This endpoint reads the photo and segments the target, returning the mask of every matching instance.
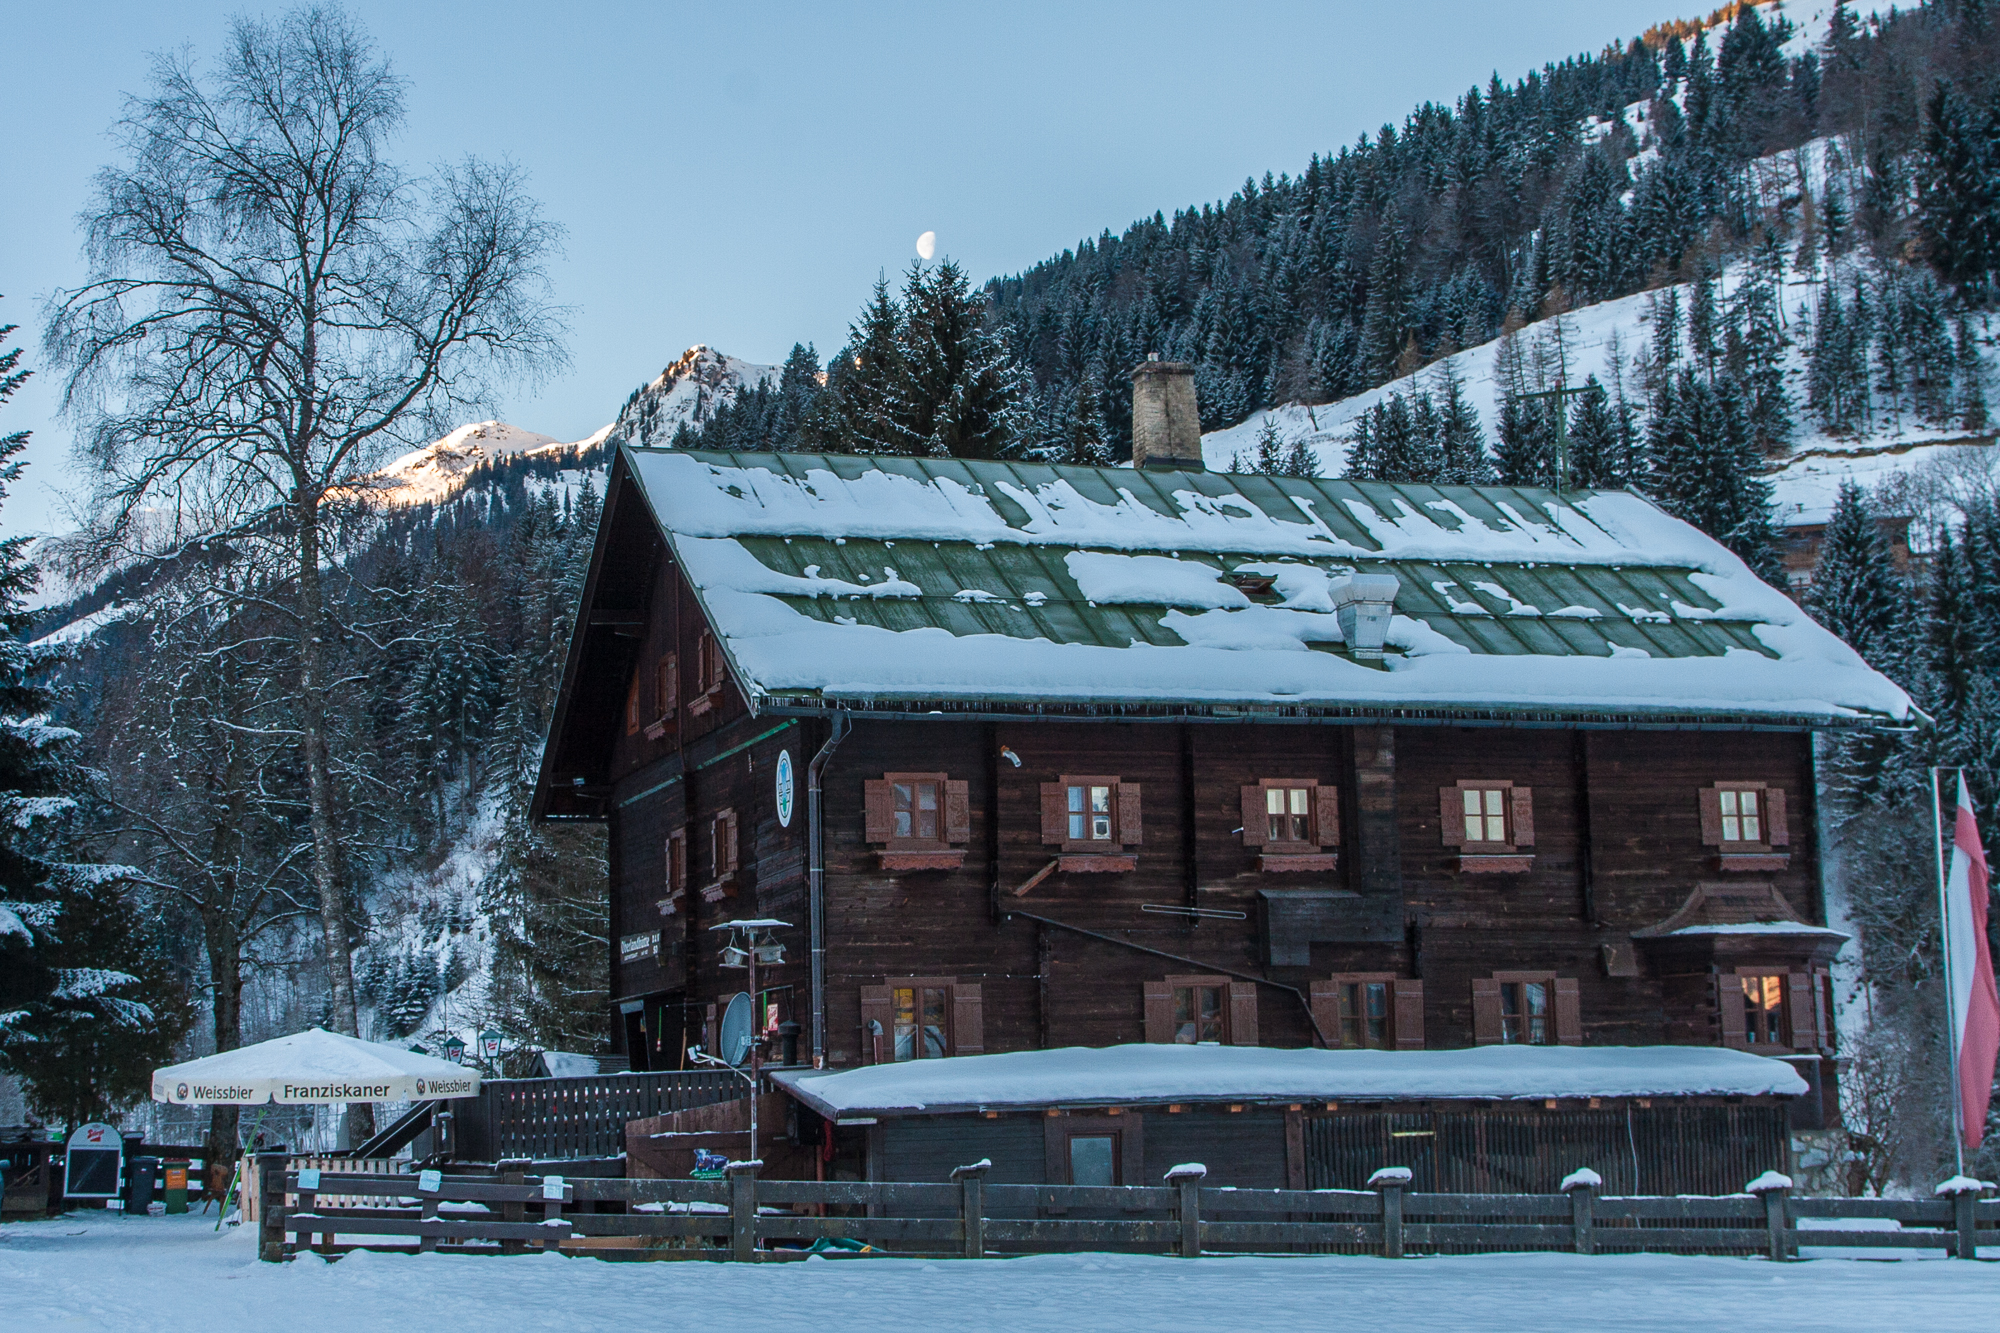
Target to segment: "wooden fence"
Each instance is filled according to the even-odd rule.
[[[802,1257],[814,1241],[861,1242],[886,1255],[984,1255],[1111,1250],[1198,1255],[1207,1252],[1361,1252],[1397,1257],[1419,1253],[1557,1249],[1583,1254],[1643,1251],[1761,1254],[1776,1260],[1795,1258],[1801,1246],[1929,1248],[1974,1259],[1978,1243],[2000,1246],[2000,1203],[1971,1193],[1933,1200],[1795,1198],[1782,1186],[1751,1195],[1658,1197],[1602,1195],[1588,1183],[1554,1195],[1413,1194],[1401,1180],[1382,1179],[1372,1190],[1208,1189],[1201,1167],[1177,1168],[1162,1187],[1091,1187],[988,1184],[986,1162],[957,1169],[950,1184],[759,1180],[755,1164],[732,1164],[724,1180],[642,1180],[528,1175],[526,1162],[504,1163],[492,1174],[441,1176],[429,1190],[413,1175],[322,1175],[309,1191],[281,1155],[260,1159],[260,1257],[277,1261],[308,1247],[332,1254],[400,1238],[395,1248],[514,1254],[532,1248],[624,1258],[782,1259]],[[1806,1230],[1802,1219],[1890,1220],[1898,1229]],[[377,1206],[331,1206],[333,1194],[347,1204],[369,1197]]]
[[[445,1104],[455,1118],[456,1157],[483,1162],[520,1158],[553,1159],[615,1156],[625,1150],[624,1134],[626,1122],[740,1097],[745,1089],[741,1078],[726,1069],[604,1074],[566,1078],[487,1080],[476,1097]]]

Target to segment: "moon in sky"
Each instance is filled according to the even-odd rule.
[[[922,259],[927,261],[934,257],[936,246],[936,235],[934,231],[927,230],[917,238],[915,248],[918,256]]]

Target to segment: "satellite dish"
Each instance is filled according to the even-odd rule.
[[[732,1066],[740,1066],[748,1059],[754,1035],[753,1003],[748,993],[738,992],[727,1004],[720,1026],[718,1055]]]

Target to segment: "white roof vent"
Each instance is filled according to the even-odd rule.
[[[1393,604],[1400,587],[1400,581],[1393,575],[1357,573],[1331,583],[1329,591],[1344,640],[1356,658],[1380,659],[1393,612]]]

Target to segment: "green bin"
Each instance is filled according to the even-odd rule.
[[[188,1209],[188,1176],[190,1163],[188,1159],[167,1159],[163,1164],[164,1190],[164,1211],[169,1214],[186,1213]]]

